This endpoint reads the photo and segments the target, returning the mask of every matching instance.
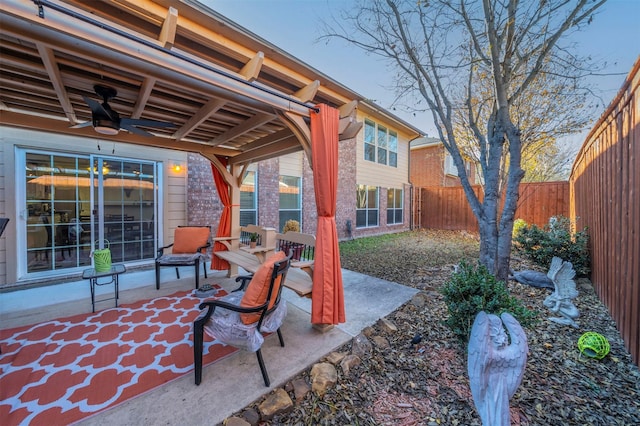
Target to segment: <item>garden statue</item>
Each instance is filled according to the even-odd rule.
[[[549,317],[551,321],[561,324],[568,325],[579,328],[575,320],[579,315],[578,309],[571,301],[579,295],[574,281],[575,271],[571,262],[567,262],[558,257],[553,257],[551,265],[547,276],[553,281],[555,289],[542,303],[554,313],[560,315],[560,317]]]
[[[532,270],[515,271],[511,270],[509,278],[517,281],[524,284],[539,288],[546,288],[551,290],[555,289],[554,283],[545,273]]]
[[[474,403],[484,426],[503,426],[510,425],[509,401],[515,393],[522,380],[527,359],[528,347],[526,336],[523,329],[515,318],[508,313],[502,313],[501,317],[481,311],[475,318],[471,332],[468,348],[468,370],[470,385]],[[505,332],[503,325],[508,329],[509,337]]]

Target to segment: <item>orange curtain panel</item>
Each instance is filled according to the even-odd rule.
[[[231,203],[228,184],[225,181],[222,175],[212,163],[211,166],[214,180],[218,194],[223,205],[223,209],[218,228],[216,233],[216,237],[229,237],[231,232]],[[225,270],[229,269],[229,265],[227,261],[219,258],[213,254],[211,264],[211,270]],[[213,252],[222,251],[226,251],[227,249],[225,245],[220,242],[214,242]],[[227,163],[227,159],[218,157],[221,163],[226,167]]]
[[[322,104],[317,106],[319,112],[311,112],[311,129],[312,161],[314,181],[314,187],[318,218],[312,298],[312,310],[311,323],[316,324],[336,324],[345,322],[344,297],[340,258],[336,224],[335,220],[338,178],[338,139],[339,113],[337,109]]]

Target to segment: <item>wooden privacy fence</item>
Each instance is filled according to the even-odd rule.
[[[462,187],[425,187],[414,189],[415,196],[414,205],[416,209],[414,216],[419,218],[418,222],[421,227],[426,228],[457,230],[478,231],[478,223],[469,206]],[[520,195],[516,212],[515,218],[520,218],[531,224],[535,224],[541,227],[548,223],[549,217],[560,215],[569,217],[569,182],[542,182],[540,183],[523,183],[520,187]],[[474,192],[482,199],[483,194],[481,186],[474,186]]]
[[[638,101],[640,81],[640,58],[635,64],[620,92],[589,134],[574,163],[570,178],[572,217],[577,217],[577,227],[581,229],[586,226],[590,237],[591,280],[598,295],[608,308],[636,364],[640,365],[640,141],[640,105]]]

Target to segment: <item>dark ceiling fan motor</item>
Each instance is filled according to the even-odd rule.
[[[94,90],[103,100],[101,107],[103,111],[97,110],[95,112],[92,106],[92,123],[95,131],[102,134],[109,135],[116,135],[120,129],[120,119],[119,114],[110,107],[108,103],[109,100],[115,98],[117,91],[112,88],[100,85],[94,85]]]
[[[176,126],[173,123],[144,119],[120,118],[120,116],[116,111],[112,109],[108,102],[117,96],[117,92],[115,89],[97,84],[93,87],[96,94],[102,98],[102,103],[84,96],[82,97],[91,109],[92,117],[91,121],[73,126],[71,128],[80,128],[89,126],[93,126],[95,131],[101,134],[113,136],[117,134],[121,130],[125,130],[129,132],[144,136],[154,136],[154,135],[135,126],[141,126],[155,128],[172,128]]]

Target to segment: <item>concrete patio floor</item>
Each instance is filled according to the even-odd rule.
[[[239,351],[224,359],[204,368],[202,384],[195,386],[193,372],[117,406],[87,418],[78,424],[85,425],[131,425],[150,424],[183,425],[216,424],[277,388],[358,334],[366,327],[392,312],[411,298],[418,291],[412,288],[343,269],[346,322],[324,333],[314,329],[310,322],[311,300],[300,297],[286,288],[283,295],[288,304],[288,313],[282,329],[286,347],[280,347],[277,337],[269,336],[261,348],[272,386],[265,388],[255,354],[244,351]],[[73,294],[73,290],[59,288],[54,297],[38,297],[37,292],[47,291],[34,289],[0,294],[0,327],[4,329],[89,311],[91,307],[87,282],[74,284],[76,299],[64,294]],[[152,275],[144,273],[122,275],[119,304],[171,294],[177,291],[193,288],[193,272],[190,276],[186,267],[181,269],[182,279],[176,280],[172,268],[165,268],[172,273],[164,272],[161,289],[156,291],[153,279],[145,281],[148,285],[135,287],[133,283],[140,283],[141,276]],[[209,278],[200,282],[216,283],[229,290],[238,286],[233,279],[226,278],[225,273],[210,271]],[[96,305],[96,310],[113,307],[112,299]],[[113,286],[105,286],[105,294],[112,290]],[[85,296],[81,299],[77,298],[78,293]]]

